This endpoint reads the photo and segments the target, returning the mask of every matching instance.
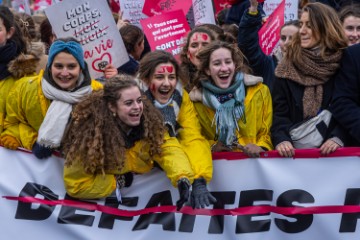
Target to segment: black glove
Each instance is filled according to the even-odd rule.
[[[197,208],[205,208],[205,206],[209,206],[211,204],[209,203],[214,203],[217,201],[215,197],[211,195],[206,186],[206,182],[204,178],[198,178],[196,179],[195,179],[192,185],[191,200],[191,205],[193,209]]]
[[[42,159],[47,158],[51,156],[53,151],[52,149],[41,145],[36,142],[35,142],[32,148],[32,151],[35,156],[39,159]]]
[[[189,200],[190,190],[190,183],[188,179],[186,178],[180,178],[182,179],[178,180],[177,184],[180,197],[180,199],[176,202],[177,210],[178,211],[180,210],[184,203],[185,203]]]
[[[120,175],[116,175],[117,188],[118,187],[120,189],[126,187],[130,187],[133,181],[133,173],[131,172],[127,172],[127,173]]]

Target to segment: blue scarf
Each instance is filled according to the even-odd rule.
[[[219,88],[213,84],[209,81],[201,81],[202,86],[203,90],[203,104],[212,109],[216,111],[212,124],[216,126],[216,133],[218,137],[218,140],[230,147],[236,139],[236,130],[239,130],[238,121],[240,118],[246,124],[244,101],[245,97],[244,74],[240,72],[236,74],[234,82],[229,88],[225,89]]]

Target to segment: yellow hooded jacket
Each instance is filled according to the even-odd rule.
[[[37,75],[28,77],[24,77],[16,82],[16,87],[12,88],[7,98],[6,107],[6,116],[4,124],[4,129],[1,134],[1,138],[9,135],[15,138],[20,144],[20,146],[31,151],[33,145],[37,139],[38,131],[43,121],[50,104],[50,100],[46,98],[43,94],[41,86],[41,81],[43,77],[43,70]],[[102,89],[102,84],[92,80],[92,86],[93,90]]]
[[[246,125],[239,119],[238,124],[240,129],[237,134],[238,143],[244,146],[250,143],[254,144],[272,151],[273,147],[271,140],[270,129],[272,122],[272,99],[268,87],[260,82],[260,78],[249,75],[245,75],[244,81],[246,89],[246,94],[244,103],[245,109]],[[212,122],[215,114],[214,110],[204,105],[201,101],[201,94],[198,88],[190,93],[191,98],[194,102],[194,105],[199,117],[203,135],[208,139],[211,145],[216,143],[216,129]]]
[[[123,174],[128,172],[143,173],[149,172],[154,167],[154,161],[158,163],[165,172],[171,181],[172,185],[176,186],[178,180],[184,177],[189,179],[190,183],[194,180],[194,175],[188,160],[187,157],[176,139],[171,137],[166,133],[164,137],[165,141],[162,146],[162,154],[160,155],[150,156],[148,144],[142,140],[136,142],[134,146],[126,151],[123,170],[107,172],[104,175],[100,173],[87,173],[79,161],[75,162],[70,167],[64,166],[64,183],[67,193],[71,196],[77,198],[86,198],[90,199],[97,198],[102,198],[108,196],[115,190],[116,186],[115,174]]]

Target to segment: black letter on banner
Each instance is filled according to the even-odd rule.
[[[357,223],[357,221],[360,217],[360,213],[343,213],[342,216],[340,228],[340,232],[355,232]],[[358,206],[360,202],[360,189],[356,188],[357,189],[347,189],[344,206],[345,205],[353,205]]]
[[[48,218],[52,213],[55,207],[53,206],[42,204],[37,208],[35,209],[32,208],[33,203],[27,203],[19,201],[15,216],[16,219],[37,220],[44,220]],[[44,200],[58,200],[58,196],[47,187],[39,184],[33,183],[27,183],[21,191],[19,197],[36,197],[37,194],[44,196]]]
[[[245,233],[260,232],[269,231],[271,222],[271,220],[264,220],[252,221],[252,217],[257,216],[268,216],[270,213],[266,214],[257,214],[238,216],[236,226],[236,233]],[[272,201],[273,195],[273,190],[260,189],[258,190],[254,190],[242,191],[240,194],[239,207],[243,207],[254,206],[254,202],[259,201]],[[258,206],[265,206],[263,205],[255,205]]]
[[[59,215],[58,219],[58,223],[63,224],[75,224],[79,225],[92,226],[94,221],[94,216],[75,214],[75,211],[78,210],[86,211],[90,212],[94,212],[94,210],[89,210],[81,208],[70,207],[66,206],[62,206]],[[65,198],[63,199],[68,200],[79,201],[81,200],[79,200],[70,196],[66,194]],[[86,203],[90,203],[92,202],[80,201]]]
[[[236,193],[237,192],[211,192],[211,193],[217,200],[217,201],[214,205],[214,209],[224,209],[225,204],[234,204]],[[195,221],[196,216],[194,215],[183,214],[180,224],[179,228],[179,232],[193,232]],[[224,216],[212,216],[210,222],[208,233],[220,234],[223,233],[224,223]]]
[[[313,219],[313,214],[307,214],[305,215],[301,214],[294,215],[284,215],[295,219],[298,221],[290,222],[287,220],[275,218],[275,223],[280,230],[287,233],[298,233],[304,231],[312,225]],[[315,199],[311,194],[303,190],[299,189],[290,190],[285,192],[280,195],[277,201],[277,206],[284,207],[293,207],[293,202],[304,203],[314,203]]]
[[[145,214],[140,216],[133,229],[134,230],[141,230],[145,229],[151,224],[159,224],[163,225],[163,230],[171,231],[175,231],[176,230],[175,223],[175,217],[174,213],[154,213],[152,214]],[[171,192],[168,190],[153,195],[146,206],[146,208],[153,207],[155,207],[159,205],[173,205],[172,201]]]
[[[112,215],[113,214],[102,213],[101,216],[98,227],[100,228],[113,229],[115,219],[126,221],[132,221],[134,217],[128,217]],[[105,201],[105,206],[106,206],[112,207],[118,209],[119,205],[121,205],[129,207],[133,207],[137,206],[138,202],[138,197],[130,197],[132,198],[124,197],[122,199],[122,203],[118,202],[117,198],[115,197],[107,197]]]

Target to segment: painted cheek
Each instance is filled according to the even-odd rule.
[[[150,86],[150,90],[153,94],[155,92],[156,88],[155,84],[151,84]]]

